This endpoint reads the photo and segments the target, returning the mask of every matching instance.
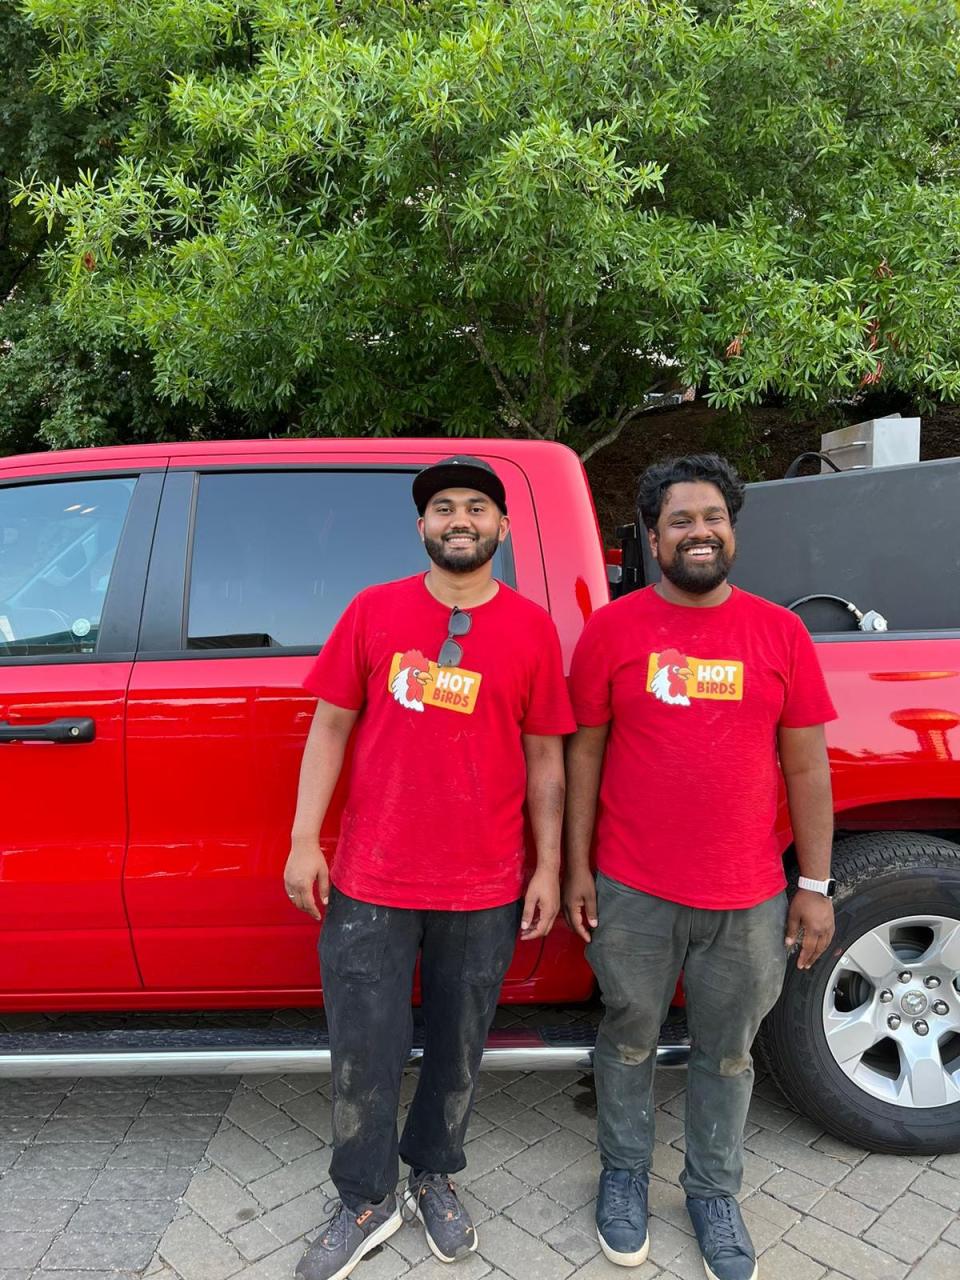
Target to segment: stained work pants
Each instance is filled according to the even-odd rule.
[[[483,1050],[517,938],[522,902],[476,911],[413,910],[379,906],[353,899],[332,888],[320,939],[320,960],[332,1058],[334,1151],[329,1172],[341,1198],[351,1208],[380,1200],[397,1185],[400,1157],[410,1166],[436,1173],[455,1173],[465,1166],[463,1146]],[[416,1090],[398,1143],[397,1113],[402,1075],[413,1040],[411,993],[417,955],[421,958],[421,998],[425,1037],[423,1058]]]
[[[687,1195],[706,1198],[737,1195],[741,1187],[743,1132],[754,1080],[750,1048],[762,1020],[779,996],[785,972],[784,931],[787,899],[782,893],[750,909],[718,911],[687,907],[639,892],[601,874],[597,879],[599,923],[586,954],[596,974],[605,1006],[593,1060],[598,1103],[598,1139],[603,1167],[645,1172],[650,1170],[654,1140],[653,1082],[659,1029],[667,1014],[678,977],[683,969],[691,1050],[686,1089],[685,1168],[680,1178]]]

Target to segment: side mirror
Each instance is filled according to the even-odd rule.
[[[639,588],[645,585],[643,571],[640,538],[640,532],[636,523],[616,527],[616,535],[620,543],[620,564],[621,572],[619,586],[615,593],[611,585],[611,594],[622,595]]]

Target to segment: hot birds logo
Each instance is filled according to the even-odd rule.
[[[475,710],[482,674],[461,668],[441,667],[427,660],[419,649],[394,654],[388,678],[388,687],[395,700],[404,708],[421,714],[427,706],[469,714]]]
[[[427,685],[432,679],[429,662],[419,650],[410,650],[400,655],[395,655],[394,666],[399,661],[399,669],[391,672],[390,689],[396,701],[408,709],[422,713],[424,709],[423,701]]]
[[[649,656],[646,689],[660,701],[668,705],[689,707],[692,699],[723,701],[741,701],[743,696],[744,669],[742,662],[723,659],[702,659],[686,656],[676,649],[667,649]]]

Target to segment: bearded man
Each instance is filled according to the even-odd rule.
[[[409,1167],[406,1199],[423,1223],[430,1249],[442,1262],[452,1262],[477,1249],[477,1232],[449,1177],[466,1166],[463,1145],[485,1041],[517,939],[544,937],[559,910],[559,868],[564,782],[561,735],[574,730],[555,625],[545,611],[493,577],[492,559],[509,532],[505,486],[489,464],[473,456],[455,456],[422,470],[412,482],[418,528],[431,563],[427,572],[360,592],[340,619],[304,683],[320,699],[304,752],[285,886],[293,903],[318,920],[325,905],[320,954],[334,1084],[332,1177],[341,1201],[296,1268],[301,1280],[339,1280],[402,1225],[396,1193],[400,1156]],[[411,992],[418,956],[425,1041],[418,1084],[398,1144],[397,1115],[401,1079],[412,1041]],[[320,829],[344,762],[351,733],[354,747],[337,850],[330,873],[319,845]],[[524,892],[524,808],[536,847],[536,868]]]
[[[652,1089],[658,1032],[683,969],[691,1050],[687,1083],[684,1186],[687,1206],[709,1280],[755,1280],[757,1259],[736,1200],[741,1184],[743,1131],[753,1083],[750,1048],[760,1023],[780,994],[788,951],[802,937],[797,964],[803,970],[815,962],[833,936],[832,805],[823,725],[835,716],[811,640],[798,617],[727,582],[736,551],[734,528],[745,490],[728,462],[710,454],[657,463],[640,478],[637,509],[662,579],[601,609],[589,619],[574,656],[570,687],[578,728],[567,755],[567,868],[563,906],[569,922],[586,941],[605,1006],[594,1059],[602,1169],[596,1211],[598,1236],[606,1257],[620,1266],[639,1266],[648,1255],[647,1193],[654,1138]],[[785,784],[800,880],[788,914],[776,822],[781,774]],[[589,866],[596,818],[597,880]]]

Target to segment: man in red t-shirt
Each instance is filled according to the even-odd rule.
[[[715,1280],[754,1280],[757,1258],[736,1202],[742,1175],[742,1134],[753,1083],[750,1044],[782,987],[787,950],[802,938],[797,964],[805,970],[822,954],[833,934],[831,859],[832,805],[823,724],[835,717],[811,639],[796,615],[728,584],[743,486],[728,463],[713,454],[676,459],[650,468],[639,481],[638,507],[662,580],[598,611],[588,622],[573,659],[570,686],[578,730],[568,752],[567,851],[564,909],[571,926],[586,940],[605,1006],[594,1059],[602,1172],[597,1203],[597,1230],[606,1257],[620,1265],[639,1265],[647,1255],[647,1190],[654,1135],[652,1086],[658,1033],[682,968],[691,1044],[687,1091],[684,1190],[708,1276]],[[781,775],[786,789],[801,880],[788,912],[776,818]],[[590,849],[596,826],[597,881],[590,872]]]
[[[302,1280],[338,1280],[401,1225],[396,1195],[399,1155],[410,1167],[406,1198],[423,1222],[432,1253],[449,1263],[477,1248],[477,1234],[448,1177],[465,1166],[463,1145],[483,1048],[517,938],[536,939],[548,933],[559,908],[559,863],[564,784],[561,736],[575,729],[563,675],[559,639],[548,613],[492,577],[492,558],[509,531],[504,485],[486,461],[459,455],[424,469],[413,482],[420,534],[432,563],[426,573],[361,591],[342,615],[304,683],[320,699],[305,749],[285,883],[291,901],[319,921],[317,895],[326,908],[319,951],[334,1081],[332,1177],[342,1202],[296,1268]],[[396,1120],[401,1080],[412,1040],[411,989],[418,955],[425,1036],[423,1067],[398,1145]],[[336,857],[329,873],[317,840],[353,733],[353,749]],[[536,844],[536,868],[524,894],[524,805]]]

